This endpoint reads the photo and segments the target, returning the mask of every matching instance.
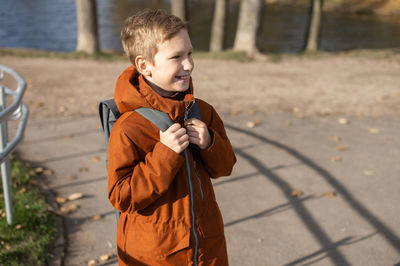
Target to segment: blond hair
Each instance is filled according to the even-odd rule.
[[[186,23],[176,16],[170,15],[163,10],[144,10],[126,18],[124,27],[121,32],[121,40],[124,51],[134,66],[136,67],[135,58],[139,55],[144,56],[150,63],[154,64],[154,57],[158,50],[158,45],[174,37],[182,29],[187,29]]]

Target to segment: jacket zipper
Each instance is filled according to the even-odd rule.
[[[188,149],[187,147],[184,151],[184,155],[186,163],[187,176],[188,180],[189,188],[190,210],[191,214],[191,230],[193,235],[194,243],[193,262],[195,266],[198,266],[198,247],[199,243],[198,236],[196,230],[196,222],[194,208],[194,198],[193,185],[191,175],[190,163],[188,153]],[[184,116],[184,122],[186,122],[188,118],[190,111],[190,109],[194,102],[192,102],[186,109],[185,107]]]
[[[203,193],[201,180],[197,169],[196,162],[195,160],[194,163],[194,168],[195,172],[199,185],[199,187],[201,195],[201,199],[203,202],[204,198],[204,194]]]

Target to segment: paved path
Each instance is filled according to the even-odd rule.
[[[230,261],[232,266],[279,265],[400,265],[400,162],[400,120],[386,119],[377,120],[371,119],[350,118],[350,125],[340,125],[334,117],[298,119],[288,115],[259,113],[254,115],[223,115],[227,130],[237,154],[238,162],[231,177],[219,179],[214,182],[216,193],[224,218]],[[86,265],[90,259],[97,259],[104,254],[116,254],[115,238],[116,222],[113,210],[107,199],[104,140],[98,119],[95,115],[74,120],[65,119],[29,121],[24,141],[17,150],[22,158],[55,171],[48,179],[49,186],[57,195],[65,197],[75,192],[84,193],[82,199],[64,204],[78,204],[80,208],[64,217],[67,240],[65,265]],[[246,127],[246,122],[259,119],[260,124],[253,128]],[[98,265],[117,265],[115,257]],[[302,192],[298,197],[293,197],[293,192]],[[95,215],[100,215],[102,219],[92,220]],[[340,137],[340,142],[334,141],[332,137]]]

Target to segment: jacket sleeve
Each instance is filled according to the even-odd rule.
[[[231,144],[226,134],[223,122],[215,110],[211,105],[207,105],[211,110],[206,117],[205,121],[212,136],[212,144],[208,148],[204,150],[200,150],[200,154],[203,162],[204,162],[206,170],[208,171],[212,178],[217,178],[223,176],[229,176],[231,173],[234,165],[236,161],[236,158]],[[203,112],[202,115],[203,118]]]
[[[156,143],[152,152],[147,153],[144,159],[140,159],[136,146],[132,140],[125,134],[121,128],[116,128],[111,134],[109,142],[108,163],[108,197],[113,206],[121,212],[132,212],[146,208],[148,206],[160,197],[166,192],[181,166],[184,161],[183,156],[178,154],[160,142]]]

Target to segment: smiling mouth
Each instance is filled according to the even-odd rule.
[[[190,79],[190,74],[186,75],[184,75],[176,76],[177,79],[185,81]]]

